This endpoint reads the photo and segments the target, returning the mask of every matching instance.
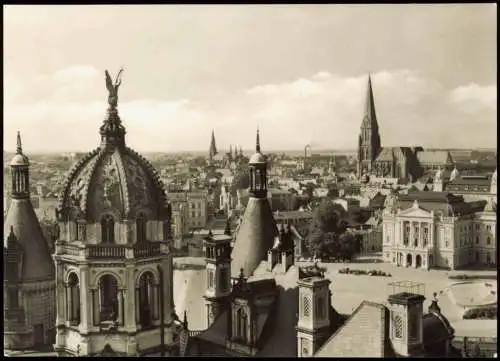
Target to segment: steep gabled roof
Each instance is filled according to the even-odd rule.
[[[389,335],[388,332],[388,323],[389,317],[387,308],[381,304],[368,301],[363,301],[360,305],[347,320],[325,343],[316,353],[313,357],[386,357],[393,356],[392,348],[388,344]]]

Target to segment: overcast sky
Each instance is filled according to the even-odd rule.
[[[218,149],[226,149],[233,143],[249,149],[254,147],[255,129],[260,127],[263,150],[301,149],[308,142],[314,149],[355,149],[361,121],[368,73],[372,74],[375,101],[383,145],[422,145],[426,147],[496,147],[496,4],[461,4],[457,5],[189,5],[128,5],[4,6],[4,150],[15,150],[16,131],[21,130],[25,151],[87,151],[99,145],[98,129],[104,117],[107,104],[104,69],[115,75],[121,66],[126,67],[119,93],[119,111],[127,131],[127,145],[139,151],[208,150],[211,130],[214,128]]]

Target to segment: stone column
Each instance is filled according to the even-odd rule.
[[[56,320],[56,325],[60,325],[65,323],[65,294],[64,281],[63,268],[62,264],[58,261],[56,261],[56,290],[57,288],[56,297],[56,306],[57,304],[56,313],[57,311]]]
[[[118,324],[121,326],[125,325],[124,324],[124,310],[123,293],[123,289],[121,288],[119,289],[118,290],[117,296],[118,298]]]
[[[64,317],[65,321],[68,320],[70,320],[71,316],[70,299],[71,301],[70,289],[67,283],[64,283],[64,288],[65,300],[64,305],[65,315]]]
[[[159,291],[159,287],[158,283],[154,283],[152,289],[152,301],[153,315],[153,320],[158,320],[159,318],[159,294],[158,289]]]
[[[125,313],[125,322],[124,324],[127,331],[131,332],[135,331],[136,327],[136,305],[138,301],[136,297],[135,286],[135,275],[133,265],[128,265],[125,272],[126,278],[126,290],[125,288],[126,301],[124,315]]]
[[[98,326],[100,323],[100,313],[99,294],[99,290],[96,288],[91,288],[92,300],[92,309],[93,321],[93,325]]]
[[[136,324],[139,324],[140,322],[140,290],[138,286],[136,289],[135,287],[135,320]]]
[[[89,296],[88,291],[88,271],[89,273],[88,267],[84,266],[80,270],[80,281],[79,279],[80,289],[80,332],[84,333],[88,333],[89,323],[90,323],[88,318],[91,313],[91,309],[90,304],[88,297]]]

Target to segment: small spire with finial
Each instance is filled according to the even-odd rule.
[[[187,314],[187,310],[184,310],[183,325],[185,330],[186,329],[188,328]]]
[[[22,145],[21,140],[20,131],[17,131],[17,144],[16,153],[18,154],[22,154]]]
[[[227,217],[225,229],[224,232],[224,234],[228,236],[231,236],[231,230],[229,217],[228,219]]]
[[[256,143],[256,152],[260,153],[261,150],[260,145],[260,141],[259,128],[257,128]]]

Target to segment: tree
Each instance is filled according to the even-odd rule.
[[[342,220],[343,213],[343,209],[341,206],[334,204],[328,200],[323,200],[316,209],[314,217],[310,225],[308,235],[306,239],[307,246],[310,252],[317,257],[323,257],[336,252],[338,235],[342,234],[345,230]]]
[[[341,234],[339,238],[338,258],[345,260],[351,260],[354,255],[358,250],[359,244],[359,238],[352,233],[347,231]]]
[[[249,168],[246,166],[240,166],[236,171],[232,182],[233,186],[237,189],[245,189],[249,188],[250,184],[249,175]]]

